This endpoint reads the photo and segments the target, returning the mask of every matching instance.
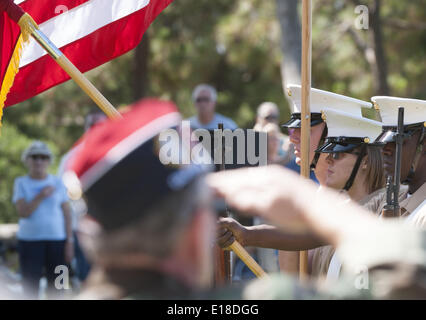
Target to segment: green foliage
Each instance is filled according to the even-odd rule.
[[[16,126],[6,121],[3,128],[2,127],[0,142],[0,195],[0,222],[5,223],[12,223],[17,221],[17,215],[11,201],[13,192],[13,182],[16,177],[27,174],[27,170],[21,159],[22,152],[27,148],[34,139],[21,132]],[[58,155],[58,148],[50,142],[48,142],[49,147],[54,155]],[[55,173],[56,165],[52,164],[50,172]]]
[[[365,5],[372,11],[374,0],[358,1],[326,0],[315,2],[313,13],[313,48],[312,77],[314,86],[320,88],[351,96],[368,101],[370,97],[377,94],[374,90],[372,72],[364,54],[359,52],[352,37],[345,29],[350,26],[362,41],[372,47],[371,19],[369,30],[357,30],[354,23],[359,14],[354,12],[356,2]],[[426,7],[423,0],[405,1],[388,0],[381,2],[381,24],[383,35],[383,42],[388,70],[388,81],[392,95],[411,98],[426,99],[426,66],[425,62],[426,46]]]

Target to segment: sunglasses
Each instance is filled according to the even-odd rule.
[[[343,158],[344,153],[345,154],[349,154],[360,155],[360,153],[358,152],[340,152],[338,153],[330,153],[330,157],[335,160],[339,160],[339,159]]]
[[[29,157],[33,160],[49,160],[50,158],[49,156],[45,155],[32,155]]]
[[[273,120],[277,120],[278,119],[278,115],[277,115],[271,114],[273,115],[269,115],[264,118],[264,119],[269,121]]]
[[[198,103],[205,102],[210,102],[211,100],[210,98],[206,97],[200,97],[195,100],[197,104]]]

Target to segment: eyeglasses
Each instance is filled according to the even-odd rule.
[[[30,155],[31,159],[36,161],[37,160],[49,160],[50,158],[49,156],[45,155],[31,155],[31,157]]]
[[[197,103],[205,102],[209,102],[212,100],[208,97],[199,97],[194,101]]]
[[[278,115],[272,114],[267,116],[263,119],[270,121],[279,119],[278,118]]]

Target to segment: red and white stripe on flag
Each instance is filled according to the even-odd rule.
[[[161,11],[174,0],[14,0],[25,12],[29,13],[38,24],[41,30],[68,58],[82,72],[86,72],[125,53],[134,48],[139,44],[145,31]],[[69,77],[44,50],[32,38],[30,42],[24,49],[20,62],[19,71],[15,78],[13,86],[7,96],[5,106],[10,106],[30,98],[44,91],[69,79]]]

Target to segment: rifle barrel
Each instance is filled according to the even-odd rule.
[[[398,111],[398,125],[396,139],[396,158],[395,165],[394,194],[394,198],[393,200],[395,216],[399,216],[399,193],[400,187],[401,171],[402,149],[404,133],[404,108],[399,106]]]

